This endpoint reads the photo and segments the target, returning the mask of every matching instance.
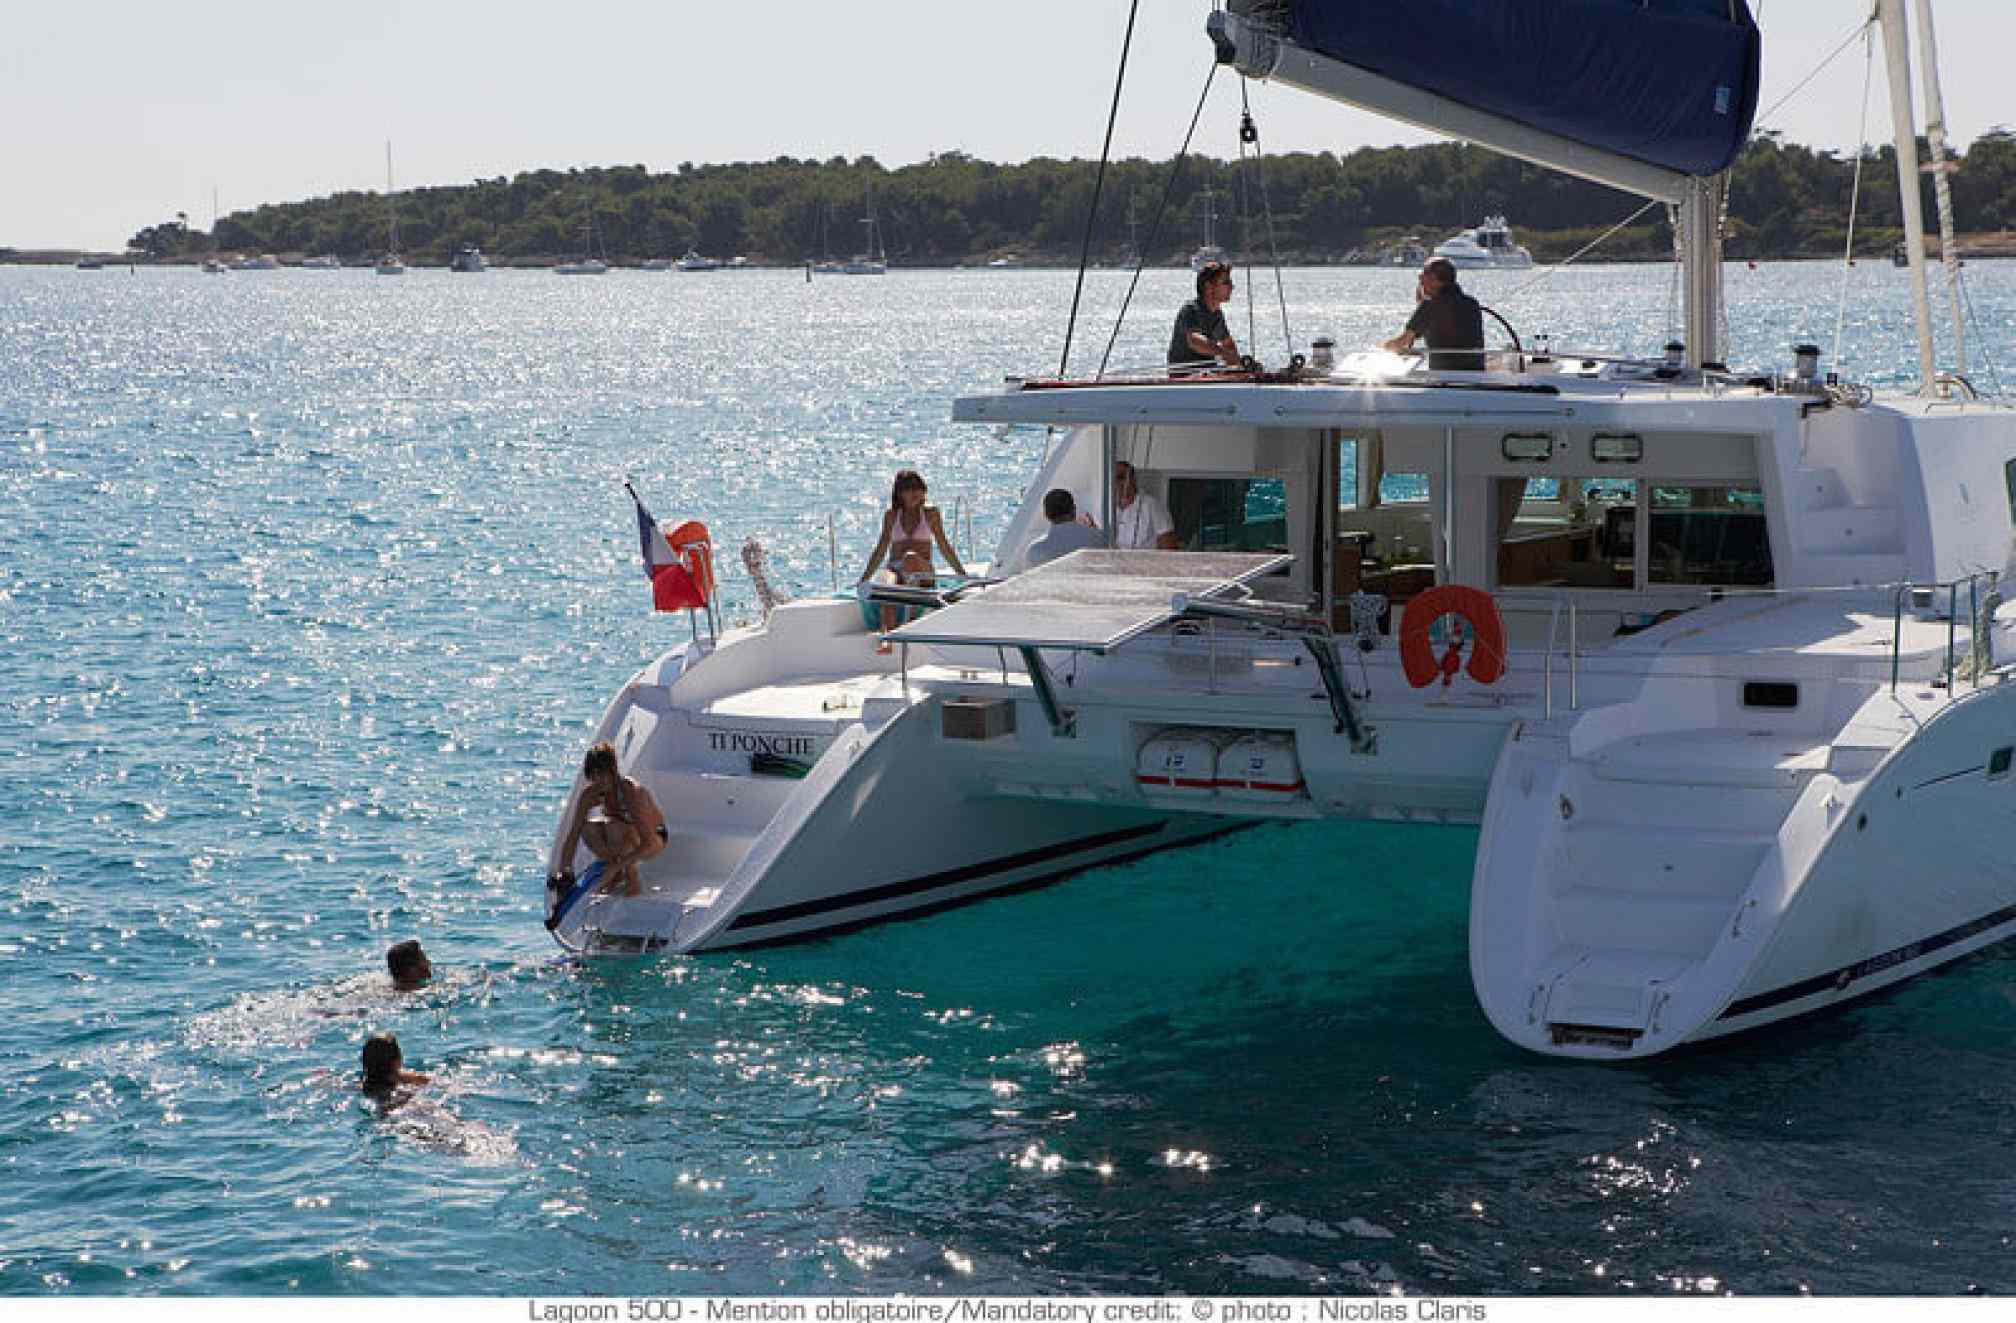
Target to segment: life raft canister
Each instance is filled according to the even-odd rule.
[[[1503,621],[1492,597],[1481,589],[1460,585],[1440,585],[1412,598],[1405,607],[1400,630],[1400,654],[1404,673],[1412,687],[1425,687],[1440,675],[1446,687],[1458,667],[1461,643],[1452,641],[1446,654],[1438,661],[1430,637],[1431,627],[1446,614],[1460,616],[1471,628],[1471,654],[1466,669],[1473,680],[1481,684],[1493,684],[1506,670],[1506,643]]]

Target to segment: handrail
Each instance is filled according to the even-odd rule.
[[[1969,588],[1970,620],[1978,622],[1981,600],[1980,587],[1984,579],[1992,590],[2001,577],[2001,570],[1980,570],[1953,579],[1924,584],[1905,581],[1893,587],[1893,608],[1890,689],[1895,694],[1900,680],[1902,619],[1904,602],[1909,596],[1915,609],[1933,607],[1938,589],[1948,591],[1946,618],[1948,626],[1943,669],[1943,684],[1950,698],[1958,673],[1955,655],[1958,612],[1958,588],[1964,584]],[[1978,688],[1983,668],[1978,657],[1970,668],[1971,682]]]
[[[1552,720],[1553,712],[1553,666],[1562,605],[1568,608],[1568,644],[1567,653],[1569,696],[1569,711],[1579,711],[1579,604],[1576,598],[1561,589],[1493,590],[1492,597],[1497,601],[1525,599],[1546,602],[1551,606],[1549,633],[1543,665],[1543,697],[1545,718]]]

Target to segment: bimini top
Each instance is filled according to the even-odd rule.
[[[1293,46],[1593,148],[1684,174],[1707,176],[1729,168],[1747,141],[1759,91],[1760,35],[1745,0],[1404,0],[1233,0],[1232,11],[1272,29]]]

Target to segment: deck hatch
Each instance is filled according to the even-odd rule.
[[[1791,709],[1798,707],[1799,687],[1795,682],[1750,681],[1743,684],[1743,704],[1746,708]]]

